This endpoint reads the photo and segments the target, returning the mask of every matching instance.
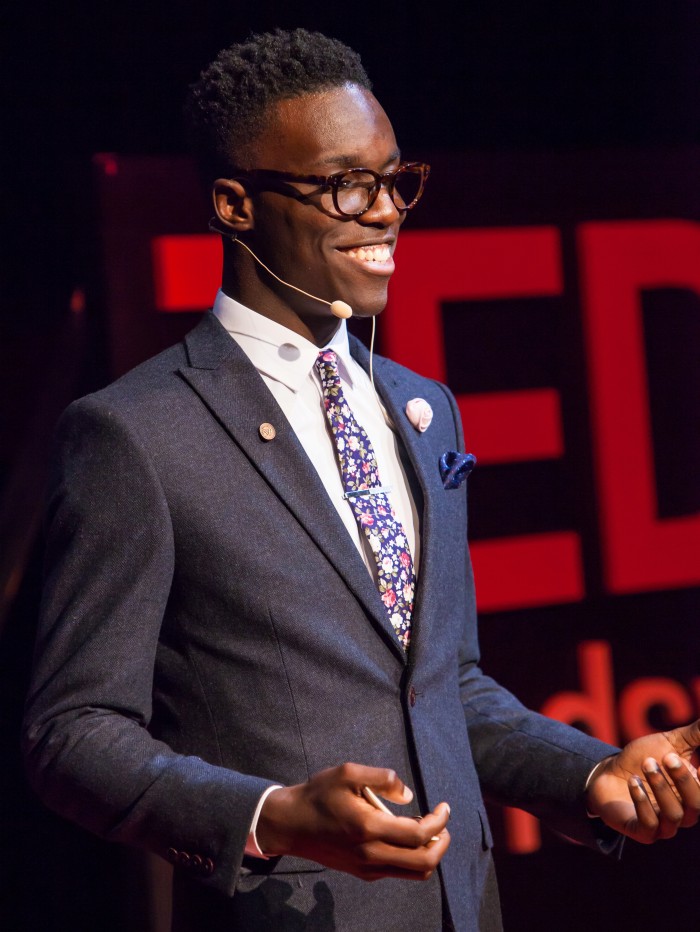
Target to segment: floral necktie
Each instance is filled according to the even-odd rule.
[[[375,453],[366,432],[357,422],[343,394],[336,353],[328,350],[319,353],[316,364],[320,374],[323,390],[325,411],[334,437],[345,495],[351,506],[360,527],[366,536],[377,565],[379,593],[391,623],[403,648],[408,650],[415,585],[413,563],[404,528],[396,517],[386,494],[381,485]]]

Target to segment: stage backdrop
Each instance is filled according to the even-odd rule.
[[[423,202],[405,224],[396,253],[397,269],[379,331],[382,352],[428,376],[446,381],[460,402],[468,450],[479,460],[470,482],[470,535],[480,612],[483,666],[529,705],[614,743],[700,716],[700,190],[697,173],[700,150],[620,151],[546,154],[410,153],[432,162],[433,170]],[[112,374],[117,375],[182,335],[211,304],[218,284],[221,248],[217,237],[205,233],[210,212],[188,159],[132,158],[103,154],[95,158],[104,265],[103,281]],[[628,843],[622,863],[613,863],[552,837],[524,812],[493,812],[506,924],[512,930],[648,928],[671,920],[697,922],[693,890],[700,838],[697,832],[649,850]]]

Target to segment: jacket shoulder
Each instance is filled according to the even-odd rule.
[[[141,363],[106,386],[73,402],[69,409],[76,407],[95,410],[103,408],[123,413],[156,407],[162,412],[167,410],[170,403],[177,403],[185,389],[179,370],[193,365],[208,368],[216,367],[236,346],[215,317],[209,312],[182,340]]]

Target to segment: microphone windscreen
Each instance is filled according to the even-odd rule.
[[[346,302],[339,300],[335,300],[330,304],[330,308],[333,315],[340,319],[347,319],[351,317],[353,313],[352,309]]]

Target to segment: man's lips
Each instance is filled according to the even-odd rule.
[[[394,270],[395,265],[392,255],[392,245],[388,243],[380,243],[345,247],[339,247],[337,251],[366,271],[382,274],[391,274]]]

